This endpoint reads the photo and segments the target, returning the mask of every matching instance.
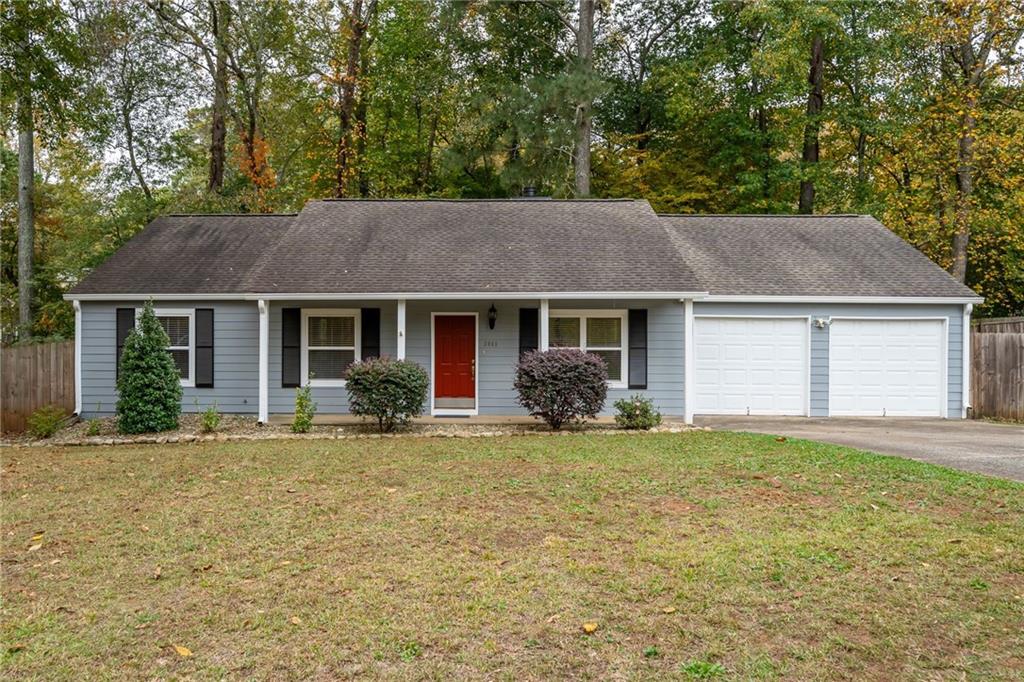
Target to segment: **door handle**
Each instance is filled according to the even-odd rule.
[[[472,361],[471,359],[471,378],[475,378],[475,370],[476,362],[474,358]]]

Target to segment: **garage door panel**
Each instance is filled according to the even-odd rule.
[[[838,416],[937,416],[942,415],[944,326],[941,320],[853,320],[833,319],[830,329],[829,377],[829,413]]]
[[[806,319],[762,318],[704,318],[696,317],[694,334],[696,371],[695,410],[696,414],[807,414],[808,323]]]

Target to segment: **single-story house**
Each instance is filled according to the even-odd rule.
[[[298,215],[172,215],[156,219],[66,295],[75,304],[77,412],[86,418],[114,413],[119,350],[143,303],[152,298],[171,340],[170,350],[181,372],[185,412],[216,404],[222,412],[268,417],[293,413],[296,386],[310,384],[321,414],[346,414],[345,368],[356,359],[385,355],[417,361],[430,373],[429,415],[524,415],[512,385],[519,354],[534,348],[577,347],[603,356],[610,371],[607,410],[615,399],[637,393],[650,397],[665,415],[691,419],[695,414],[924,416],[964,418],[969,404],[969,317],[979,297],[873,218],[859,215],[658,215],[645,200],[311,200]]]

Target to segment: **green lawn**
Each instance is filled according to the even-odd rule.
[[[352,677],[529,679],[690,677],[820,679],[1021,679],[1024,661],[1024,486],[833,446],[750,435],[694,432],[652,435],[305,441],[6,450],[2,452],[3,676],[10,678],[218,678],[331,679]]]

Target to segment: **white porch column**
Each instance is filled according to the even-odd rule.
[[[79,300],[73,300],[73,306],[75,317],[75,331],[74,364],[75,398],[75,414],[80,416],[82,412],[82,317],[81,304]]]
[[[549,349],[549,299],[540,299],[539,324],[539,350],[546,351]]]
[[[397,302],[397,342],[396,355],[398,360],[404,360],[406,356],[406,299],[399,299]]]
[[[684,413],[685,423],[693,424],[695,398],[694,391],[695,356],[694,351],[694,330],[693,299],[684,299]]]
[[[969,409],[971,405],[971,316],[974,305],[969,303],[964,305],[962,326],[962,418],[967,418]]]
[[[259,387],[258,410],[258,420],[265,425],[268,421],[269,384],[269,302],[261,298],[258,302],[259,318]]]

